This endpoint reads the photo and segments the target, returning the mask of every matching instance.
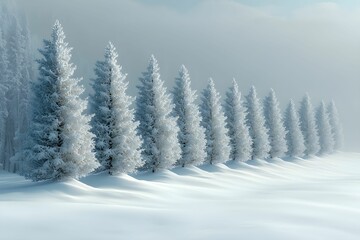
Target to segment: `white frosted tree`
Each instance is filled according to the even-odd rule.
[[[232,86],[226,94],[224,109],[227,120],[226,121],[229,132],[230,141],[231,149],[230,159],[236,161],[246,161],[251,158],[252,150],[252,140],[249,133],[249,128],[246,122],[247,111],[241,99],[241,93],[237,83],[234,78]]]
[[[30,42],[29,32],[25,20],[20,21],[21,18],[15,10],[9,10],[6,3],[0,7],[0,21],[1,19],[0,27],[2,34],[2,43],[4,49],[1,54],[3,59],[7,62],[6,72],[3,76],[1,81],[6,90],[3,105],[6,109],[6,115],[3,115],[2,123],[4,131],[1,137],[1,160],[3,164],[3,169],[12,172],[19,172],[22,161],[18,161],[24,157],[19,155],[20,149],[21,151],[27,141],[26,137],[28,128],[29,118],[28,99],[29,101],[29,84],[33,76]]]
[[[19,112],[16,127],[15,137],[14,142],[16,155],[11,160],[14,164],[14,172],[22,171],[23,156],[17,156],[26,145],[28,141],[27,140],[27,133],[29,128],[30,116],[30,108],[29,104],[30,98],[30,84],[34,79],[33,60],[32,55],[33,57],[30,39],[30,34],[26,20],[23,20],[22,24],[21,33],[21,39],[20,43],[21,47],[22,63],[20,67],[21,77],[19,84],[18,90],[19,98]]]
[[[320,151],[318,152],[321,154],[328,154],[333,152],[334,150],[334,144],[335,144],[333,136],[332,130],[329,119],[329,116],[326,110],[326,106],[324,102],[325,101],[322,101],[319,106],[316,112],[316,120],[319,136]]]
[[[267,158],[271,149],[269,141],[268,130],[265,124],[265,119],[263,109],[259,99],[258,99],[255,87],[252,86],[250,91],[246,98],[246,106],[248,110],[247,121],[249,128],[250,135],[252,138],[253,143],[252,146],[253,151],[252,154],[252,159],[261,158]]]
[[[109,43],[105,50],[105,60],[96,62],[95,74],[97,76],[92,85],[94,93],[91,97],[91,108],[94,115],[92,122],[92,130],[95,135],[95,150],[97,158],[103,167],[99,168],[107,171],[111,174],[126,173],[132,173],[142,166],[143,162],[141,158],[141,140],[137,133],[137,128],[139,123],[134,121],[134,111],[131,107],[134,98],[127,95],[128,82],[125,81],[127,75],[121,72],[122,68],[117,61],[118,55],[115,48],[112,43]]]
[[[4,147],[6,131],[5,121],[6,121],[8,115],[6,94],[8,89],[8,79],[9,75],[8,68],[8,61],[6,51],[6,44],[4,36],[2,33],[2,29],[0,27],[0,100],[1,98],[0,105],[0,153],[1,151],[0,158],[0,162],[4,169],[4,163],[5,165],[4,158]]]
[[[318,153],[320,149],[318,131],[316,126],[315,115],[311,102],[310,96],[307,93],[302,100],[299,112],[301,125],[301,129],[303,134],[306,148],[305,155],[309,156],[314,155]]]
[[[334,150],[338,150],[342,148],[344,139],[342,127],[339,118],[338,111],[336,105],[334,101],[331,101],[329,105],[328,106],[327,110],[329,117],[329,121],[332,129],[332,133],[334,138]]]
[[[176,78],[176,84],[173,91],[174,101],[175,106],[174,110],[175,114],[178,118],[177,122],[180,129],[178,136],[182,152],[181,157],[178,161],[178,164],[183,167],[189,165],[194,165],[196,166],[202,164],[205,160],[206,156],[205,147],[206,149],[205,129],[201,125],[201,117],[199,109],[195,102],[197,97],[196,91],[192,90],[190,77],[188,71],[184,65],[182,65],[179,72],[179,77]]]
[[[285,122],[284,120],[286,130],[287,130],[286,136],[287,144],[288,148],[287,155],[293,157],[301,157],[304,155],[305,149],[304,138],[302,132],[301,133],[300,121],[295,105],[292,99],[290,102],[285,112]]]
[[[2,154],[3,159],[4,163],[4,169],[12,172],[14,171],[14,167],[10,160],[11,157],[15,155],[16,147],[15,138],[18,127],[20,116],[20,90],[22,75],[21,67],[24,63],[23,58],[21,27],[17,19],[14,15],[9,15],[8,23],[9,25],[7,33],[7,57],[9,62],[8,67],[9,74],[8,79],[8,87],[6,95],[7,103],[8,114],[5,120],[5,129],[6,129],[4,141],[4,150]]]
[[[44,46],[40,51],[42,58],[38,60],[39,66],[39,76],[38,81],[33,84],[33,93],[34,97],[32,103],[33,108],[30,134],[31,147],[28,151],[27,177],[37,181],[49,179],[54,180],[60,180],[70,178],[79,178],[86,175],[99,166],[93,151],[94,144],[93,139],[94,135],[90,131],[90,116],[84,114],[87,106],[87,102],[79,97],[84,92],[84,88],[80,83],[81,79],[74,78],[73,75],[76,68],[71,62],[71,49],[65,41],[65,35],[62,26],[57,20],[52,30],[51,40],[44,40]]]
[[[143,148],[142,156],[145,161],[144,169],[154,172],[164,169],[169,169],[181,158],[181,148],[178,139],[179,128],[177,124],[177,118],[172,116],[174,106],[172,102],[171,96],[167,93],[160,76],[158,63],[154,56],[152,55],[146,72],[142,73],[144,77],[140,78],[141,85],[138,86],[139,94],[136,103],[136,119],[140,122],[139,131],[142,137],[143,141],[142,149]]]
[[[230,154],[231,150],[230,143],[230,139],[228,135],[228,131],[226,127],[226,118],[223,111],[220,100],[220,94],[216,91],[214,83],[210,77],[207,88],[203,91],[201,108],[202,118],[202,125],[205,129],[206,140],[207,162],[211,164],[222,163],[230,160]]]
[[[30,94],[30,82],[34,80],[33,63],[30,40],[30,35],[26,20],[21,23],[20,20],[17,20],[18,23],[16,28],[17,30],[15,36],[20,36],[15,48],[17,53],[16,55],[19,60],[17,61],[19,65],[16,71],[19,77],[14,81],[15,87],[13,94],[17,97],[13,96],[12,101],[13,101],[12,106],[18,104],[17,108],[13,107],[11,109],[17,109],[17,113],[12,112],[13,116],[9,118],[9,122],[15,119],[14,124],[14,136],[13,143],[15,156],[14,154],[10,159],[11,167],[10,171],[15,172],[20,172],[22,171],[24,155],[22,150],[27,147],[28,139],[27,140],[29,126],[30,116],[29,118],[30,112],[29,100]]]
[[[268,129],[268,133],[270,144],[271,149],[270,150],[270,158],[280,157],[284,157],[286,152],[287,152],[286,131],[283,120],[282,115],[278,101],[274,90],[271,88],[269,95],[265,98],[264,103],[264,113],[266,121],[266,125]]]

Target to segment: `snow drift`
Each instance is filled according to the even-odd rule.
[[[291,159],[255,160],[245,163],[234,163],[211,165],[206,165],[199,167],[176,168],[171,171],[167,170],[156,173],[141,173],[134,175],[109,176],[105,174],[97,174],[89,176],[78,181],[74,180],[53,183],[43,182],[33,183],[16,175],[0,172],[0,221],[1,239],[24,239],[30,236],[33,239],[104,239],[108,238],[121,239],[306,239],[358,239],[360,232],[360,153],[339,153],[334,155],[321,158],[316,157],[309,159]]]

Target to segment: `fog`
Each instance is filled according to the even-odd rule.
[[[90,0],[14,0],[18,6],[27,16],[35,47],[40,47],[42,38],[48,38],[54,21],[58,18],[63,25],[69,43],[73,48],[73,61],[79,67],[75,75],[84,77],[84,83],[88,83],[93,76],[93,68],[96,60],[102,58],[104,49],[108,41],[112,41],[119,51],[119,60],[130,81],[130,94],[135,95],[139,77],[146,67],[150,55],[154,54],[159,61],[162,77],[169,89],[173,86],[174,79],[181,64],[185,64],[189,69],[195,89],[200,93],[207,83],[209,76],[213,77],[219,91],[223,94],[230,85],[233,77],[237,79],[243,93],[246,95],[251,85],[255,85],[261,97],[265,96],[271,87],[275,90],[284,109],[291,97],[298,103],[306,91],[312,96],[313,104],[317,106],[320,100],[328,101],[332,99],[336,101],[343,124],[347,150],[360,151],[360,6],[353,1],[324,2],[320,1],[303,1],[304,4],[290,4],[285,1],[267,1],[267,6],[257,1],[213,0],[179,1]]]

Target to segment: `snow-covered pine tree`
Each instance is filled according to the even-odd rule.
[[[266,121],[266,125],[268,129],[268,132],[271,149],[270,150],[270,158],[280,157],[284,157],[286,152],[287,152],[286,133],[287,132],[284,126],[282,115],[276,95],[274,90],[271,88],[269,95],[265,98],[264,103],[264,113]]]
[[[329,121],[332,129],[332,133],[334,138],[334,150],[338,150],[342,148],[344,139],[342,127],[339,118],[338,111],[336,105],[334,101],[331,101],[327,109],[329,117]]]
[[[334,150],[334,140],[331,126],[329,120],[329,118],[324,101],[322,101],[319,106],[316,112],[316,120],[319,136],[320,151],[318,152],[321,154],[325,154],[332,153]]]
[[[300,120],[294,103],[291,99],[290,102],[285,112],[285,127],[287,131],[286,137],[287,143],[288,148],[287,155],[293,157],[302,157],[305,151],[305,147],[303,134],[302,134],[300,126]]]
[[[263,109],[259,99],[258,99],[255,87],[252,86],[250,91],[246,98],[246,106],[248,110],[247,121],[249,128],[250,135],[252,138],[253,143],[252,146],[253,151],[252,154],[252,159],[261,158],[266,158],[269,156],[269,152],[271,148],[269,141],[268,130],[265,125],[265,119]]]
[[[174,106],[170,95],[166,93],[166,89],[163,85],[163,82],[160,78],[159,68],[158,63],[154,56],[152,55],[146,72],[143,73],[143,77],[140,78],[141,85],[138,86],[139,91],[139,95],[136,101],[136,120],[140,121],[139,131],[143,139],[143,150],[142,155],[145,162],[144,169],[154,172],[159,170],[171,168],[181,157],[181,148],[178,139],[179,128],[177,125],[177,118],[172,116]]]
[[[28,142],[28,139],[27,139],[30,121],[30,108],[29,104],[30,98],[30,84],[34,79],[33,61],[32,54],[31,44],[30,39],[30,34],[27,22],[25,18],[21,22],[21,39],[20,43],[21,49],[20,53],[22,56],[22,64],[18,67],[20,67],[21,76],[18,87],[19,101],[19,112],[17,121],[14,141],[15,155],[10,160],[14,166],[13,171],[16,172],[22,172],[23,162],[24,157],[20,154]]]
[[[176,84],[173,91],[175,108],[174,111],[178,119],[177,121],[180,131],[178,136],[182,152],[181,158],[179,159],[178,164],[183,167],[189,165],[199,165],[205,161],[206,156],[205,147],[206,149],[205,129],[201,125],[201,117],[199,107],[195,103],[197,96],[195,91],[191,89],[191,80],[188,71],[184,65],[182,65],[179,72],[179,77],[176,78]]]
[[[307,93],[302,100],[299,112],[301,125],[301,128],[304,138],[306,150],[305,151],[305,155],[309,156],[314,155],[318,153],[320,149],[318,131],[316,126],[315,115],[311,102],[310,96]]]
[[[7,64],[1,66],[6,66],[6,73],[1,73],[0,81],[3,89],[6,89],[5,94],[2,99],[7,100],[2,102],[2,108],[3,112],[1,125],[4,132],[0,135],[0,156],[3,169],[12,172],[18,172],[20,168],[20,161],[17,160],[21,158],[18,154],[26,141],[26,132],[28,129],[28,101],[29,83],[32,79],[32,64],[29,33],[25,18],[17,12],[15,8],[8,2],[2,2],[0,5],[0,24],[2,43],[1,58],[5,59]]]
[[[201,108],[202,118],[202,125],[205,129],[206,140],[207,162],[211,164],[222,163],[228,161],[230,158],[231,147],[230,146],[230,139],[228,135],[228,131],[226,127],[226,118],[222,109],[220,101],[220,94],[216,91],[214,83],[210,77],[207,88],[203,91]]]
[[[134,121],[134,110],[130,108],[134,99],[126,94],[128,84],[125,80],[127,75],[121,72],[122,68],[117,61],[118,55],[115,48],[112,43],[109,43],[105,50],[105,60],[96,62],[95,74],[97,76],[92,85],[94,93],[91,97],[91,109],[94,115],[92,122],[92,130],[95,135],[95,150],[97,158],[102,165],[100,169],[108,171],[110,174],[127,173],[133,173],[138,168],[142,166],[143,162],[141,158],[141,140],[137,133],[137,128],[139,123]]]
[[[18,112],[10,118],[10,120],[15,117],[17,121],[14,121],[14,130],[15,130],[13,142],[15,155],[10,158],[11,166],[10,171],[22,173],[23,169],[23,160],[25,157],[23,154],[27,151],[22,151],[27,148],[28,138],[27,140],[28,135],[30,116],[29,118],[30,112],[29,102],[30,90],[30,82],[34,80],[34,76],[30,40],[30,35],[27,23],[25,19],[22,20],[24,21],[16,20],[19,21],[18,31],[21,31],[16,35],[20,35],[21,37],[18,43],[18,51],[19,59],[21,59],[21,64],[17,67],[21,77],[12,83],[17,85],[14,90],[16,98],[12,98],[12,101],[18,102]]]
[[[6,94],[8,114],[5,120],[5,127],[6,131],[5,134],[4,145],[3,158],[4,164],[3,168],[7,171],[14,172],[14,166],[9,159],[14,156],[16,149],[15,137],[20,117],[20,93],[19,91],[20,87],[20,83],[22,79],[22,73],[21,69],[24,64],[23,54],[22,41],[21,27],[16,16],[12,15],[8,13],[8,21],[9,26],[6,33],[7,41],[7,57],[9,62],[8,67],[9,74],[8,81],[8,89]]]
[[[226,121],[229,132],[230,141],[231,145],[231,150],[230,159],[237,161],[246,161],[251,158],[252,150],[252,140],[249,133],[249,128],[246,122],[247,111],[241,99],[241,93],[239,90],[237,83],[234,78],[232,86],[226,94],[226,98],[224,106],[225,116],[226,114],[227,119]]]
[[[5,122],[8,115],[6,94],[8,89],[8,78],[9,74],[8,69],[8,63],[6,51],[6,44],[4,36],[2,30],[2,28],[0,28],[0,100],[1,98],[0,105],[0,159],[0,163],[4,169],[4,146],[6,130],[5,126]]]
[[[76,68],[71,62],[71,49],[65,41],[65,35],[62,26],[57,20],[52,30],[51,40],[44,40],[44,47],[40,51],[42,58],[38,60],[39,66],[39,80],[33,84],[33,93],[34,97],[32,103],[33,108],[30,139],[32,148],[28,150],[28,171],[27,176],[35,181],[46,180],[46,179],[59,180],[69,178],[79,178],[86,175],[99,166],[93,151],[94,144],[93,139],[94,135],[90,131],[90,116],[83,114],[87,106],[87,102],[79,97],[85,89],[80,84],[81,79],[74,78],[73,75]]]

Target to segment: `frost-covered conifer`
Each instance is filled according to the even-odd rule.
[[[182,151],[181,157],[177,163],[182,166],[191,165],[199,165],[205,161],[206,154],[205,149],[206,147],[205,130],[201,125],[201,118],[199,109],[195,102],[197,97],[196,92],[191,89],[191,82],[188,71],[183,64],[179,72],[179,76],[176,80],[176,84],[173,92],[175,107],[175,113],[178,118],[177,122],[180,129],[178,137]]]
[[[15,135],[18,128],[18,125],[21,113],[20,112],[20,94],[19,89],[21,85],[22,74],[21,67],[24,63],[23,58],[21,27],[19,23],[17,18],[13,15],[8,15],[8,22],[9,26],[6,34],[7,39],[7,43],[6,47],[7,51],[7,57],[9,62],[8,67],[8,83],[6,96],[7,102],[7,109],[10,110],[5,120],[5,129],[6,129],[4,141],[4,149],[2,158],[4,162],[4,169],[12,172],[14,171],[13,167],[14,167],[11,163],[10,159],[15,153],[16,146],[15,141]]]
[[[139,95],[136,102],[137,107],[136,112],[136,119],[140,122],[139,131],[143,139],[143,150],[142,154],[145,161],[144,169],[150,170],[153,172],[163,169],[171,168],[181,157],[181,150],[178,138],[179,127],[177,125],[177,118],[172,116],[173,106],[170,95],[166,93],[166,89],[163,85],[163,82],[160,78],[158,63],[154,56],[151,56],[147,70],[140,79],[141,85],[138,87],[139,91]]]
[[[55,180],[59,180],[69,178],[78,178],[86,175],[94,170],[99,165],[95,157],[93,150],[94,145],[93,140],[94,135],[90,131],[90,116],[84,115],[84,112],[88,103],[79,96],[84,92],[84,88],[80,84],[80,79],[74,78],[73,75],[76,68],[71,62],[71,49],[65,41],[65,36],[62,26],[57,20],[52,30],[51,40],[44,40],[44,47],[40,51],[42,58],[38,60],[39,66],[39,78],[33,87],[34,98],[32,104],[33,109],[31,127],[31,148],[29,151],[28,159],[29,163],[27,176],[35,181],[50,179]]]
[[[24,157],[19,154],[27,141],[26,137],[28,128],[29,118],[28,100],[29,98],[29,84],[32,79],[32,63],[30,45],[30,40],[28,28],[25,20],[21,21],[17,13],[11,11],[4,7],[1,11],[1,27],[3,38],[6,40],[5,51],[0,55],[8,61],[6,72],[3,77],[2,82],[6,89],[5,99],[4,103],[7,109],[7,113],[2,122],[4,132],[1,138],[2,145],[1,152],[1,157],[4,169],[11,172],[19,172],[22,161],[18,161]]]
[[[327,109],[329,117],[329,121],[332,129],[332,133],[334,138],[334,150],[340,150],[343,145],[343,132],[341,124],[339,118],[337,109],[334,101],[331,101],[329,105],[328,104],[328,109]]]
[[[274,90],[272,88],[269,94],[264,101],[264,113],[266,121],[266,125],[269,131],[268,132],[271,149],[270,152],[270,157],[272,158],[279,157],[283,157],[287,151],[286,134],[286,130],[284,126],[282,115],[276,95]]]
[[[247,113],[246,109],[241,99],[241,93],[239,90],[237,83],[234,78],[232,86],[226,94],[226,98],[224,108],[225,114],[227,118],[226,122],[229,133],[230,140],[231,146],[231,150],[230,159],[237,161],[246,161],[251,158],[252,148],[252,140],[249,133],[249,128],[246,123],[246,119]]]
[[[300,116],[301,127],[304,138],[306,149],[305,154],[308,156],[314,155],[318,153],[320,149],[318,131],[316,126],[315,115],[311,102],[310,95],[306,94],[303,99],[301,103],[299,114]]]
[[[19,86],[18,90],[19,94],[19,117],[18,122],[16,127],[15,144],[15,151],[19,151],[23,146],[24,142],[26,142],[26,137],[30,119],[29,118],[30,110],[29,104],[30,92],[30,84],[34,79],[33,63],[32,52],[31,48],[30,35],[27,22],[25,20],[22,24],[21,33],[21,39],[20,46],[21,44],[22,64],[20,67],[21,74],[21,78],[19,82]]]
[[[334,140],[331,125],[330,126],[329,118],[324,101],[322,101],[316,112],[316,121],[318,129],[319,137],[320,150],[319,153],[322,154],[332,153],[334,150]]]
[[[252,155],[252,159],[259,158],[266,158],[269,156],[269,152],[271,148],[269,141],[268,130],[265,125],[265,121],[263,109],[259,99],[258,99],[255,87],[252,85],[250,92],[246,97],[246,106],[248,110],[247,121],[249,128],[250,136],[252,137],[253,145],[252,143],[253,150]]]
[[[5,95],[7,91],[9,73],[8,70],[8,65],[9,63],[7,58],[6,49],[6,43],[3,33],[2,35],[2,30],[0,27],[0,100],[1,98],[0,105],[0,110],[1,122],[3,122],[5,117],[7,116],[6,101],[6,97]]]
[[[6,130],[5,123],[6,119],[8,115],[6,94],[8,89],[8,78],[9,74],[8,69],[8,63],[6,51],[6,44],[4,36],[2,33],[2,29],[0,27],[0,153],[1,151],[0,158],[1,158],[0,162],[3,166],[4,168],[4,146]]]
[[[15,92],[17,97],[11,99],[17,102],[18,106],[17,107],[18,112],[8,120],[11,121],[12,118],[17,119],[14,123],[15,127],[14,130],[15,132],[13,141],[14,143],[14,149],[15,155],[10,158],[11,166],[10,171],[17,172],[21,173],[23,169],[23,160],[25,156],[23,150],[27,147],[28,139],[27,140],[28,135],[30,116],[30,108],[29,104],[30,92],[30,82],[34,80],[33,63],[30,41],[30,35],[27,23],[25,19],[21,24],[19,20],[19,26],[17,27],[19,32],[20,33],[16,34],[21,36],[18,44],[18,48],[17,52],[20,57],[18,58],[20,59],[18,69],[20,78],[16,80],[16,87]]]
[[[285,127],[287,131],[286,137],[287,143],[288,148],[287,155],[293,157],[302,157],[305,151],[304,139],[300,126],[300,120],[296,109],[293,100],[290,100],[290,102],[285,112]]]
[[[107,170],[110,174],[125,173],[131,173],[144,164],[141,158],[141,140],[137,133],[137,128],[139,123],[134,121],[134,110],[130,108],[134,98],[127,95],[126,91],[129,83],[125,81],[126,75],[121,72],[122,67],[118,64],[117,59],[118,55],[113,44],[109,43],[105,50],[105,60],[96,62],[95,74],[97,76],[92,85],[94,93],[91,97],[91,109],[94,114],[92,121],[92,130],[95,135],[95,146],[96,156],[102,165],[101,170]]]
[[[220,94],[216,91],[214,83],[212,79],[210,78],[207,88],[203,91],[201,108],[202,118],[202,125],[205,129],[206,141],[207,161],[211,164],[227,162],[230,158],[231,147],[230,146],[230,139],[228,135],[228,131],[226,127],[226,118],[224,115],[220,101]]]

